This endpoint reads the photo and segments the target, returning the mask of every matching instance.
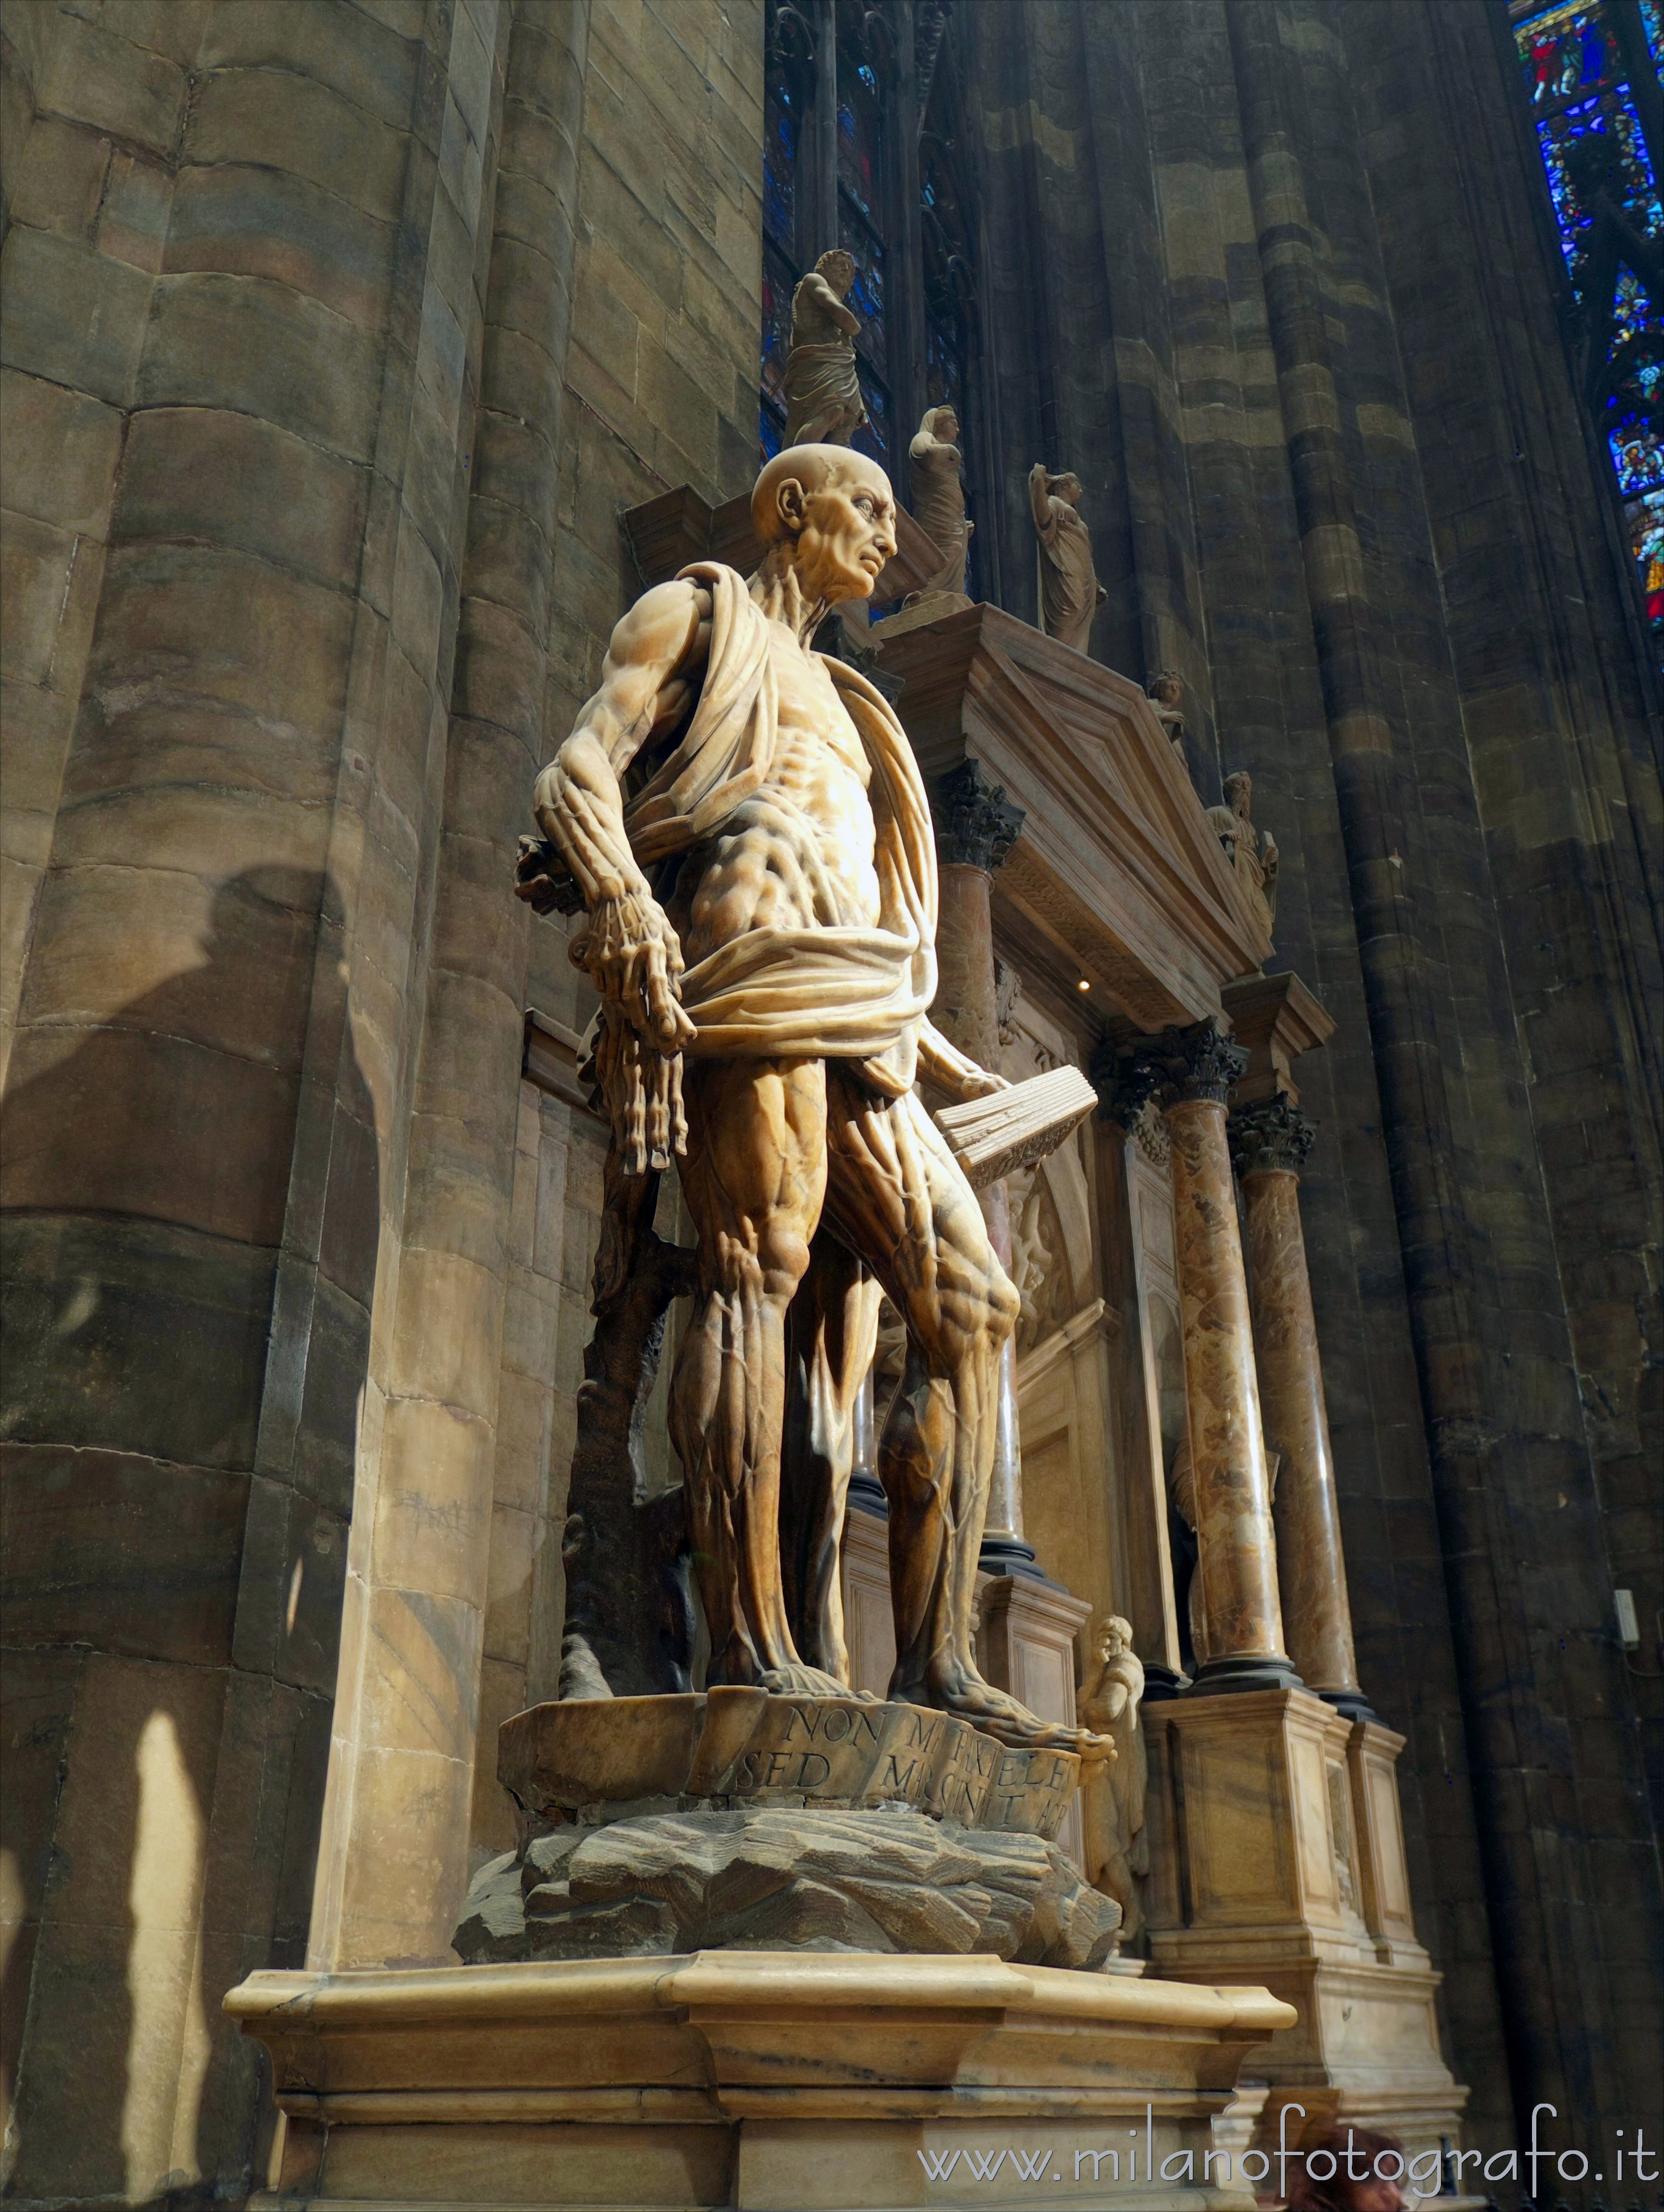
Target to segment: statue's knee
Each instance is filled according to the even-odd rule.
[[[757,1240],[754,1263],[763,1296],[789,1303],[808,1270],[811,1255],[809,1240],[796,1223],[782,1223],[766,1225]]]

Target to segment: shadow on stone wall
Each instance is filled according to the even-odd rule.
[[[360,1405],[367,1370],[380,1219],[380,1159],[372,1102],[353,1044],[338,966],[318,957],[339,903],[319,872],[264,866],[234,876],[216,891],[201,962],[105,1016],[20,1036],[0,1152],[0,1461],[4,1475],[5,1789],[0,1828],[5,2083],[16,2088],[7,2195],[186,2203],[243,2191],[260,2154],[257,2057],[222,2021],[221,1996],[252,1968],[303,1960],[328,1753]],[[340,1050],[301,1115],[304,1054],[319,1060],[319,994],[340,996]]]

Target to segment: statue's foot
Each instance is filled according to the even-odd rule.
[[[758,1685],[773,1695],[847,1698],[865,1703],[878,1702],[870,1692],[856,1690],[824,1671],[800,1662],[796,1662],[762,1672]]]
[[[1069,1752],[1090,1765],[1113,1759],[1114,1753],[1112,1739],[1041,1719],[1011,1695],[986,1682],[975,1669],[955,1662],[930,1671],[922,1696],[912,1696],[909,1700],[949,1712],[1012,1748]],[[895,1690],[892,1694],[902,1698],[911,1696],[908,1692]]]

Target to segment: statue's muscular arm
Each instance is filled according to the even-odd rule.
[[[574,731],[537,779],[532,804],[539,828],[564,859],[585,897],[590,924],[576,951],[604,997],[616,1001],[633,1025],[663,1051],[676,1052],[691,1034],[693,1026],[676,1000],[683,963],[675,931],[651,894],[626,836],[620,777],[642,746],[682,716],[708,654],[712,614],[711,594],[689,580],[677,580],[650,590],[618,623],[610,643],[599,689],[583,708]]]
[[[811,271],[804,283],[805,298],[848,336],[858,334],[861,327],[859,317],[848,308],[827,281],[817,272]]]

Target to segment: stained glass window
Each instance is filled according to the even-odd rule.
[[[913,0],[911,53],[901,46],[910,15],[886,0],[840,0],[824,11],[802,0],[767,0],[760,442],[765,457],[780,450],[786,420],[782,383],[789,349],[791,295],[798,280],[827,246],[835,209],[819,197],[835,191],[836,240],[855,263],[849,305],[861,323],[856,343],[858,373],[868,419],[853,442],[893,472],[902,465],[922,404],[952,404],[965,430],[972,410],[972,255],[952,149],[959,94],[948,33],[950,0]],[[920,195],[924,252],[915,265],[902,260],[902,193]]]
[[[1664,20],[1655,0],[1513,0],[1515,34],[1567,268],[1580,312],[1580,369],[1585,396],[1607,443],[1652,625],[1664,643],[1664,305],[1658,278],[1664,233],[1657,155],[1637,100],[1632,72],[1664,61]]]
[[[950,143],[927,130],[921,141],[921,230],[924,255],[926,330],[926,399],[930,405],[951,405],[960,423],[962,451],[965,449],[968,432],[967,387],[970,344],[970,246],[958,180]],[[974,598],[979,596],[975,578],[977,549],[974,529],[968,557],[967,592]],[[975,504],[967,472],[967,506],[974,519]]]
[[[795,279],[792,266],[771,237],[765,239],[762,270],[762,320],[760,434],[765,458],[780,451],[786,416],[783,382],[790,342],[791,304]]]
[[[795,171],[799,121],[788,88],[783,83],[770,91],[763,175],[763,210],[765,227],[770,236],[789,253],[795,240]]]

